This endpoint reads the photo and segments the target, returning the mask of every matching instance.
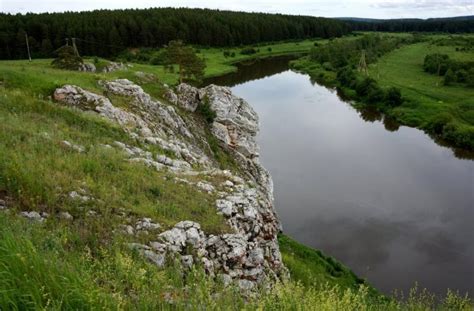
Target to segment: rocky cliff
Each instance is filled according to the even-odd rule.
[[[250,105],[242,99],[234,96],[228,88],[212,85],[199,89],[182,83],[173,90],[168,88],[165,94],[166,100],[158,100],[150,96],[139,86],[125,79],[100,83],[105,95],[96,94],[72,85],[66,85],[54,91],[54,99],[59,103],[85,111],[93,112],[117,124],[145,148],[132,147],[118,141],[107,148],[120,148],[127,160],[141,162],[152,170],[169,171],[176,181],[189,184],[206,193],[215,201],[216,213],[223,214],[230,228],[229,232],[221,234],[211,234],[203,231],[198,223],[186,218],[164,232],[158,220],[146,218],[132,224],[125,223],[118,229],[132,236],[143,230],[149,232],[150,239],[145,243],[130,243],[130,247],[136,250],[156,265],[162,266],[171,258],[178,258],[184,267],[199,265],[210,275],[221,279],[225,284],[234,283],[246,291],[260,284],[268,284],[287,273],[282,261],[277,240],[280,225],[273,207],[273,188],[271,176],[260,164],[256,138],[259,128],[257,115]],[[233,170],[222,170],[214,158],[206,136],[209,131],[237,164]],[[212,124],[206,124],[196,111],[199,105],[209,105],[216,115]],[[114,104],[113,98],[119,97],[127,102],[126,107]],[[164,152],[151,152],[146,149],[149,144],[157,147]]]

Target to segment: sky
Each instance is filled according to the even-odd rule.
[[[235,0],[132,0],[37,0],[0,0],[0,11],[4,13],[10,13],[80,11],[100,9],[144,8],[157,7],[179,7],[208,8],[226,10],[257,12],[279,13],[331,17],[360,17],[383,18],[420,18],[474,15],[474,0],[384,0],[378,1],[368,0]]]

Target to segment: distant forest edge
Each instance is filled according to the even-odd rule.
[[[234,46],[255,44],[261,42],[292,40],[308,38],[326,38],[339,37],[350,32],[350,27],[344,22],[332,19],[306,16],[296,16],[277,14],[235,12],[205,9],[165,8],[138,10],[102,10],[87,12],[75,12],[16,15],[0,14],[0,59],[25,59],[26,55],[25,33],[27,33],[33,57],[50,57],[53,51],[65,44],[66,38],[77,37],[77,45],[82,54],[106,57],[112,56],[127,47],[160,47],[172,40],[179,39],[189,44],[205,46]]]
[[[344,21],[350,26],[351,30],[358,31],[374,31],[397,32],[433,32],[456,33],[470,33],[474,32],[474,16],[458,16],[460,17],[442,18],[433,18],[424,20],[422,19],[390,19],[386,20],[380,19],[348,18],[338,18],[338,20]]]
[[[77,44],[82,55],[109,57],[115,56],[125,48],[138,47],[161,47],[171,40],[180,39],[186,43],[202,46],[225,47],[258,44],[256,43],[317,38],[330,38],[343,36],[353,31],[379,31],[412,32],[417,31],[459,33],[474,32],[474,16],[422,20],[418,19],[398,19],[390,20],[347,18],[332,19],[319,17],[225,11],[205,9],[171,8],[152,8],[154,9],[101,10],[85,12],[75,12],[16,15],[0,13],[0,59],[26,59],[27,55],[25,35],[27,34],[33,58],[51,57],[56,49],[65,44],[66,38],[77,38]]]

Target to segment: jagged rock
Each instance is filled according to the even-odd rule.
[[[213,133],[219,132],[224,132],[216,137],[226,144],[230,147],[235,149],[247,157],[258,156],[258,146],[256,140],[256,135],[258,131],[258,116],[251,106],[244,100],[233,95],[229,88],[214,85],[210,85],[200,90],[201,96],[207,98],[211,107],[216,113],[216,117],[213,126]]]
[[[166,244],[161,243],[157,242],[150,242],[150,246],[155,252],[164,253],[165,253],[167,248]]]
[[[158,254],[150,250],[143,250],[143,254],[145,257],[146,258],[157,266],[159,267],[163,267],[165,263],[166,259],[166,257],[162,254]]]
[[[25,212],[21,212],[20,215],[32,221],[43,222],[45,221],[48,216],[48,214],[46,213],[41,213],[41,214],[35,211],[29,211],[31,212],[23,211]]]
[[[223,184],[223,186],[228,187],[233,187],[234,185],[234,183],[232,181],[228,180],[226,180]]]
[[[181,262],[184,267],[191,268],[193,264],[194,260],[192,255],[183,255],[185,256],[181,256]]]
[[[270,174],[259,164],[256,137],[258,130],[258,117],[248,103],[232,94],[228,88],[213,85],[200,89],[183,84],[177,87],[175,93],[169,89],[166,96],[170,102],[192,112],[201,104],[208,102],[217,115],[210,129],[222,147],[226,148],[239,167],[238,176],[229,171],[217,169],[217,163],[209,159],[201,148],[208,149],[205,139],[205,133],[190,114],[178,115],[174,108],[154,99],[139,86],[125,79],[100,83],[108,94],[114,94],[130,99],[126,110],[115,107],[107,97],[91,93],[73,86],[65,86],[55,91],[55,100],[79,109],[94,111],[122,127],[132,139],[140,143],[141,148],[130,146],[120,142],[114,143],[130,161],[143,163],[153,169],[159,170],[167,169],[176,181],[193,185],[216,198],[216,212],[223,214],[233,233],[214,235],[207,235],[198,224],[190,221],[179,222],[174,227],[159,234],[156,240],[147,245],[139,244],[135,248],[149,260],[161,267],[168,255],[183,259],[183,266],[202,265],[208,274],[214,276],[224,275],[226,282],[230,280],[245,290],[252,290],[264,280],[272,280],[285,273],[278,245],[277,235],[281,227],[273,207],[273,185]],[[131,228],[135,232],[152,230],[142,220]],[[166,156],[147,151],[146,144],[155,145],[166,152]],[[195,178],[183,179],[184,176],[196,176]]]
[[[233,215],[232,214],[236,212],[234,208],[233,203],[227,200],[223,200],[221,199],[216,201],[216,206],[218,210],[219,211],[224,214],[224,215],[229,217]]]
[[[66,140],[64,140],[60,143],[64,146],[71,149],[81,153],[85,151],[85,148],[83,146],[79,145],[73,144]]]
[[[120,70],[124,70],[128,69],[128,67],[122,63],[112,62],[109,63],[109,64],[102,69],[102,72],[106,73],[115,71]]]
[[[238,285],[240,289],[246,292],[250,291],[251,290],[255,287],[255,283],[245,279],[242,279],[238,281]]]
[[[94,64],[90,63],[82,63],[79,67],[79,69],[77,70],[84,72],[96,72],[96,66]]]
[[[87,202],[91,199],[90,197],[86,195],[82,195],[80,194],[76,191],[72,191],[69,193],[69,197],[74,200],[79,200],[83,202]]]
[[[200,102],[200,93],[198,89],[184,83],[180,83],[176,88],[177,98],[176,103],[181,107],[186,110],[193,112],[196,110]]]
[[[60,219],[67,220],[73,220],[73,216],[70,213],[66,212],[60,212],[58,216]]]
[[[216,189],[210,184],[205,182],[201,182],[201,181],[197,183],[196,186],[202,190],[209,193],[213,192]]]
[[[123,233],[129,235],[134,235],[134,228],[130,225],[121,225],[120,228]]]
[[[144,230],[157,230],[161,228],[161,225],[157,223],[152,222],[152,219],[150,218],[143,218],[140,220],[138,220],[135,226],[135,228],[137,231]]]

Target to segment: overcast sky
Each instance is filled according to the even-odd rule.
[[[9,13],[79,11],[99,9],[164,7],[194,7],[244,11],[250,11],[295,14],[331,17],[361,17],[384,18],[411,18],[446,17],[451,16],[474,15],[474,0],[384,0],[378,1],[370,0],[238,0],[131,0],[29,0],[0,0],[0,11]]]

